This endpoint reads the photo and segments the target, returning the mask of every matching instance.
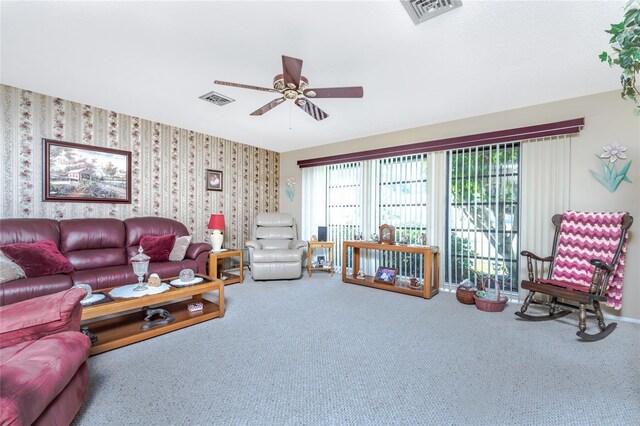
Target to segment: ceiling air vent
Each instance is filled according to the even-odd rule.
[[[429,19],[447,12],[463,5],[461,0],[400,0],[401,2],[416,25]]]
[[[234,99],[225,96],[216,92],[212,91],[199,97],[201,99],[211,103],[219,106],[223,106],[228,104],[234,101]]]

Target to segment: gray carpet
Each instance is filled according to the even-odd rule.
[[[536,323],[518,321],[513,314],[519,306],[510,304],[503,313],[485,313],[457,302],[453,294],[442,293],[429,300],[342,283],[340,277],[317,273],[311,278],[280,282],[254,282],[247,276],[245,283],[226,286],[226,316],[90,358],[90,393],[73,424],[82,425],[194,425],[198,424],[265,425],[455,424],[460,425],[528,424],[535,425],[616,425],[637,424],[640,417],[640,325],[620,322],[613,334],[601,342],[583,343],[575,336],[577,316],[573,315],[554,322]],[[590,316],[588,330],[594,331],[594,322]]]

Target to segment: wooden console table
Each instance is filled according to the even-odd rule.
[[[392,245],[361,241],[344,241],[342,253],[342,280],[346,283],[350,283],[426,298],[430,298],[437,294],[439,290],[439,248],[435,246],[401,245]],[[360,249],[421,254],[423,257],[423,275],[422,288],[418,289],[412,289],[407,281],[397,281],[393,284],[386,284],[374,282],[372,276],[367,276],[363,279],[357,278],[360,267]],[[347,253],[350,248],[353,252],[353,266],[351,275],[347,275]]]

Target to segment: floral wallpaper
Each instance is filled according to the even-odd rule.
[[[278,210],[280,162],[279,153],[196,132],[36,93],[5,85],[0,85],[0,104],[2,111],[0,189],[2,193],[0,218],[17,218],[21,217],[54,218],[110,217],[122,219],[138,216],[161,216],[175,219],[183,223],[194,237],[194,241],[208,241],[207,223],[211,212],[224,213],[226,225],[224,248],[242,248],[250,235],[254,218],[260,212],[274,212]],[[59,202],[43,202],[42,183],[43,177],[42,138],[120,149],[132,152],[132,204]],[[223,192],[207,191],[205,187],[205,169],[221,170],[223,174]]]

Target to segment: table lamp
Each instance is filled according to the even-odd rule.
[[[224,215],[222,214],[211,214],[208,226],[208,229],[214,230],[210,238],[213,251],[220,251],[222,247],[223,241],[223,236],[222,232],[225,226]]]

